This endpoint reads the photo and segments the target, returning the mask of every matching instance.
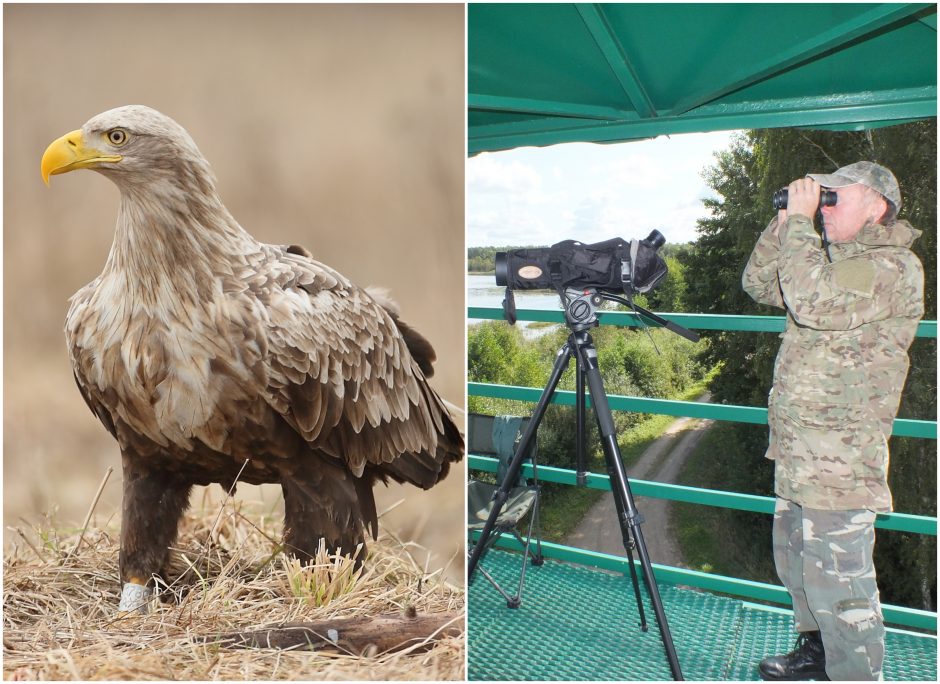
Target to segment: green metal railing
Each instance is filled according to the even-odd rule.
[[[695,402],[609,395],[608,399],[612,410],[657,414],[759,424],[767,424],[767,408],[730,405],[707,404]],[[468,383],[468,395],[515,400],[533,403],[537,401],[542,389],[482,383]],[[937,439],[937,422],[909,419],[895,419],[893,435],[931,439]],[[576,392],[556,389],[551,403],[574,406],[576,399]],[[590,397],[586,397],[586,403],[590,406]]]
[[[767,408],[698,403],[611,395],[608,399],[612,410],[616,410],[762,424],[767,422]],[[769,497],[631,479],[631,489],[635,495],[769,514],[774,512],[774,499]],[[666,566],[654,565],[657,579],[758,600],[789,604],[790,598],[785,589],[779,586]],[[785,317],[684,314],[661,314],[663,318],[693,329],[751,332],[782,332],[785,324]],[[592,565],[605,569],[627,572],[625,558],[543,542],[543,549],[547,555],[563,560]],[[937,536],[937,517],[898,513],[878,514],[876,528]],[[468,382],[468,395],[516,400],[535,403],[543,389]],[[886,604],[883,609],[886,620],[899,625],[937,631],[937,613]],[[937,440],[937,421],[897,419],[894,425],[894,435]],[[576,486],[576,473],[572,470],[539,465],[539,479]],[[561,311],[521,309],[517,311],[518,320],[565,323]],[[599,315],[601,325],[635,326],[639,324],[635,313],[605,312]],[[496,472],[497,459],[469,453],[469,469]],[[468,319],[503,319],[501,308],[468,307]],[[610,490],[609,476],[590,472],[585,486],[605,490]],[[576,395],[572,391],[555,391],[552,403],[574,406]],[[936,338],[936,321],[921,321],[917,337]],[[525,473],[531,477],[531,465],[525,465]],[[516,540],[507,540],[507,546],[513,547]]]
[[[753,332],[783,332],[785,328],[786,316],[730,315],[678,313],[659,313],[661,317],[690,329]],[[617,311],[602,311],[597,313],[600,325],[611,325],[623,327],[633,327],[641,325],[654,327],[657,325],[645,319],[641,322],[636,313]],[[521,321],[565,323],[562,310],[526,309],[517,309],[517,319]],[[468,307],[468,319],[504,320],[503,310],[498,307]],[[937,338],[937,322],[933,320],[919,322],[917,337]]]

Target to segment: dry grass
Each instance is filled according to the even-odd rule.
[[[202,640],[207,636],[254,629],[280,622],[317,621],[415,611],[419,614],[464,613],[464,592],[442,580],[443,571],[428,572],[418,559],[428,554],[383,532],[370,546],[369,559],[359,571],[346,560],[320,553],[315,564],[304,568],[286,559],[280,551],[278,522],[260,507],[230,500],[222,507],[199,514],[187,513],[173,556],[169,585],[159,589],[166,602],[152,601],[150,615],[117,616],[120,587],[117,570],[118,536],[114,529],[56,530],[43,525],[12,542],[4,561],[4,679],[122,680],[127,679],[219,680],[320,679],[353,680],[451,680],[464,678],[464,635],[444,637],[430,644],[367,657],[326,651],[282,651],[263,649],[225,649]]]

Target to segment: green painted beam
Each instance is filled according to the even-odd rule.
[[[843,132],[848,131],[875,130],[875,129],[912,123],[917,119],[911,119],[909,120],[899,120],[870,123],[864,127],[860,127],[855,124],[835,124],[823,126],[805,127],[809,130],[819,130]]]
[[[756,128],[803,127],[852,123],[864,128],[866,123],[879,124],[887,121],[931,118],[937,115],[936,85],[918,89],[918,96],[902,101],[889,97],[887,102],[874,100],[850,105],[843,104],[811,106],[788,110],[770,103],[760,111],[743,110],[736,105],[718,106],[714,111],[704,106],[683,115],[662,115],[654,119],[639,119],[633,122],[598,122],[594,124],[544,121],[540,125],[540,130],[532,130],[528,122],[515,133],[504,132],[514,124],[493,125],[473,127],[468,137],[468,153],[474,154],[484,151],[498,151],[523,146],[543,146],[568,142],[613,142],[655,137],[662,135]]]
[[[834,26],[825,25],[814,27],[820,30],[817,34],[799,42],[783,41],[777,43],[781,49],[758,62],[746,64],[736,71],[728,74],[725,82],[704,92],[692,94],[679,102],[672,108],[672,115],[684,113],[783,72],[798,64],[812,61],[861,37],[881,29],[894,22],[902,20],[931,6],[923,3],[887,4],[872,5],[863,13]]]
[[[692,487],[644,480],[630,479],[631,489],[634,495],[768,514],[773,514],[775,499],[771,497]],[[895,531],[900,531],[937,537],[937,517],[893,512],[876,516],[876,528]],[[573,470],[547,466],[538,466],[539,480],[576,486],[576,474]],[[468,467],[473,470],[495,473],[497,468],[497,459],[483,455],[468,454]],[[586,487],[610,491],[609,477],[605,474],[588,473]],[[525,464],[524,469],[525,476],[533,478],[534,474],[531,464]]]
[[[674,313],[659,313],[659,315],[684,327],[696,330],[716,330],[738,332],[769,332],[777,333],[785,331],[786,317],[780,316]],[[598,314],[598,320],[603,325],[612,325],[622,327],[636,327],[641,325],[640,318],[636,313],[624,311],[603,311]],[[550,322],[564,324],[564,316],[561,310],[531,309],[517,309],[517,319],[523,321]],[[505,320],[501,307],[467,307],[467,318],[486,320]],[[925,320],[919,322],[916,337],[937,338],[937,320]],[[642,323],[651,327],[660,327],[656,323],[642,318]]]
[[[575,7],[614,75],[639,116],[645,119],[658,116],[653,103],[637,75],[625,48],[615,34],[609,23],[600,4],[576,3]]]
[[[698,418],[755,424],[767,424],[767,408],[671,400],[615,395],[608,395],[608,401],[612,410]],[[541,395],[542,389],[484,383],[467,382],[467,395],[522,401],[535,404]],[[937,421],[898,418],[894,421],[893,436],[937,439]],[[575,406],[576,392],[567,390],[556,390],[551,400],[553,404]],[[586,404],[592,406],[589,395]]]
[[[656,119],[642,119],[634,112],[622,112],[615,122],[622,125],[648,125],[657,129],[660,124],[678,120],[685,124],[699,120],[716,121],[736,117],[743,120],[749,117],[779,114],[789,115],[800,112],[811,111],[816,112],[855,111],[859,108],[878,106],[885,115],[881,118],[851,118],[828,117],[827,121],[811,121],[805,124],[797,120],[788,121],[785,125],[807,128],[823,128],[836,126],[844,130],[862,130],[924,118],[923,115],[904,117],[899,114],[915,105],[919,109],[933,107],[932,117],[936,115],[936,84],[931,85],[874,92],[839,94],[747,102],[719,103],[701,106],[692,112],[677,114],[670,110],[660,111]],[[525,120],[472,125],[468,135],[471,144],[476,139],[522,135],[538,136],[556,131],[568,131],[574,126],[592,126],[589,122],[579,123],[563,116],[559,118],[539,117],[538,128],[533,128],[533,121]],[[469,111],[475,111],[473,104],[480,97],[493,104],[501,102],[525,104],[532,103],[533,107],[517,110],[537,114],[539,100],[469,93]],[[630,136],[620,139],[634,139],[668,134],[675,131],[655,130],[644,135]],[[602,107],[602,111],[609,113],[621,112],[616,108]],[[566,103],[569,109],[576,112],[577,104]],[[492,106],[480,109],[497,110],[501,108]],[[704,130],[726,130],[719,127]],[[510,107],[505,107],[506,111],[517,111]],[[581,118],[611,118],[586,116]],[[697,132],[692,129],[677,132]],[[608,121],[605,125],[612,125],[615,121]]]
[[[468,99],[468,105],[470,109],[490,111],[522,113],[543,116],[555,116],[582,119],[615,120],[619,121],[638,119],[636,113],[608,107],[566,102],[502,96],[496,96],[480,94],[469,94]]]
[[[788,592],[781,586],[652,563],[653,573],[657,583],[684,585],[759,601],[765,601],[785,605],[793,605]],[[544,556],[562,561],[591,566],[626,575],[629,571],[628,560],[624,557],[584,550],[544,541],[540,544]],[[893,624],[937,632],[937,613],[893,605],[881,605],[885,621]],[[497,541],[497,547],[521,551],[523,547],[513,538],[505,535]],[[641,569],[637,558],[634,562],[639,574]]]
[[[694,112],[678,113],[671,110],[664,113],[678,118],[691,117],[722,117],[730,115],[746,116],[781,113],[790,114],[802,111],[824,111],[829,124],[846,124],[871,122],[875,127],[885,122],[901,120],[896,114],[912,104],[925,105],[933,104],[935,112],[937,89],[935,80],[918,86],[885,90],[860,92],[837,92],[820,95],[808,95],[761,100],[743,101],[721,101],[699,107]],[[852,114],[857,109],[870,106],[882,107],[884,112],[891,115],[880,119],[828,116],[840,109]],[[819,125],[819,121],[812,124],[796,124],[800,126]]]

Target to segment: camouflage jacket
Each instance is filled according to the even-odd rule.
[[[919,260],[909,247],[921,233],[902,220],[888,227],[876,224],[864,227],[852,242],[830,244],[831,264],[809,219],[796,213],[777,232],[776,217],[762,233],[750,257],[742,278],[744,290],[760,303],[785,308],[788,317],[774,369],[774,383],[768,399],[769,445],[766,456],[775,460],[776,495],[801,505],[818,509],[891,511],[892,504],[887,482],[888,443],[909,366],[907,353],[923,311],[924,272]]]

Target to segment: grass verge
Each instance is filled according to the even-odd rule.
[[[694,504],[675,502],[672,507],[672,524],[684,559],[690,569],[763,582],[776,582],[771,545],[771,520],[767,515]],[[722,476],[715,467],[714,455],[732,447],[729,442],[731,432],[728,425],[716,423],[702,438],[680,472],[678,484],[705,488],[720,489]]]
[[[574,487],[549,483],[543,486],[543,503],[541,509],[543,536],[546,540],[561,543],[573,532],[592,506],[603,497],[605,491],[594,489]],[[618,436],[618,443],[625,466],[629,468],[645,451],[650,445],[660,437],[676,419],[674,416],[649,414],[646,419],[629,429],[621,432]],[[690,401],[697,400],[705,391],[711,375],[674,397],[675,400]],[[595,462],[603,463],[603,456],[595,455]]]

